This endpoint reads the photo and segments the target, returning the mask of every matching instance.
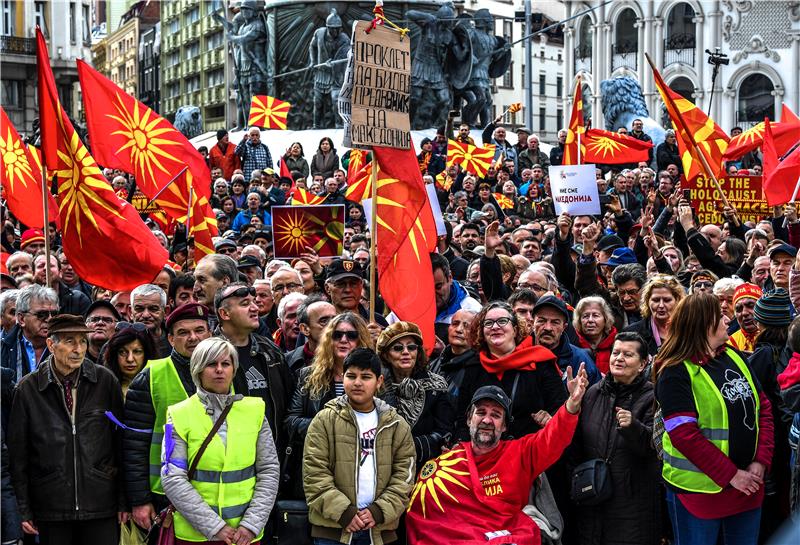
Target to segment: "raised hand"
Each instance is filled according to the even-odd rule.
[[[502,239],[499,235],[499,222],[496,220],[487,226],[485,233],[484,244],[487,257],[493,258],[496,248],[502,245]]]
[[[569,236],[570,231],[572,223],[572,220],[570,216],[567,212],[563,212],[558,218],[557,223],[558,231],[558,235],[561,240],[566,240]]]
[[[572,367],[568,366],[566,371],[567,387],[569,393],[569,397],[565,404],[567,411],[573,414],[577,414],[580,410],[582,399],[585,393],[589,383],[587,374],[585,368],[585,363],[581,362],[577,375],[573,376],[572,371]]]
[[[687,231],[693,227],[694,227],[694,221],[692,215],[692,211],[691,207],[687,204],[681,204],[678,209],[678,218],[685,231]]]
[[[600,226],[596,223],[591,223],[582,229],[583,243],[583,253],[587,255],[591,254],[593,251],[601,231]]]

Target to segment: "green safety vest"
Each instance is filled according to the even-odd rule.
[[[689,374],[698,417],[697,423],[703,436],[714,444],[727,456],[729,452],[729,428],[727,407],[720,391],[707,372],[700,366],[687,360],[683,362]],[[672,443],[668,433],[663,433],[664,452],[662,474],[666,482],[686,491],[701,493],[718,493],[723,489],[686,458]],[[738,354],[729,347],[726,352],[746,379],[755,398],[756,410],[756,434],[758,439],[758,415],[760,411],[760,400],[750,370]]]
[[[154,493],[164,495],[161,479],[161,464],[162,443],[166,421],[167,410],[170,406],[187,399],[188,395],[170,357],[150,361],[146,364],[150,371],[150,393],[155,415],[155,420],[151,438],[149,457],[149,472],[150,490]]]
[[[205,502],[231,527],[237,528],[252,499],[256,483],[255,468],[257,439],[265,418],[265,403],[261,398],[245,397],[235,402],[226,419],[226,445],[216,433],[200,458],[191,484]],[[188,399],[170,407],[168,411],[175,433],[187,443],[187,464],[191,465],[192,461],[211,430],[213,423],[196,393]],[[192,542],[206,541],[205,537],[191,526],[177,510],[174,514],[175,537]],[[259,540],[263,535],[263,530],[254,540]]]

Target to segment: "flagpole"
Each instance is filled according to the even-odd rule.
[[[173,183],[184,173],[188,170],[188,165],[187,165],[167,183],[164,187],[160,189],[152,199],[150,199],[150,203],[156,201],[159,196]],[[191,197],[192,189],[190,186],[190,210],[191,208]]]
[[[43,208],[43,231],[45,242],[45,252],[46,264],[45,268],[46,280],[46,286],[51,288],[51,283],[50,262],[51,258],[50,249],[49,222],[49,206],[48,197],[47,169],[45,153],[42,153],[42,186]]]
[[[581,153],[581,132],[579,129],[577,132],[577,165],[581,165],[582,156]]]
[[[687,135],[690,140],[696,154],[699,158],[706,172],[711,179],[715,187],[719,192],[725,207],[731,207],[727,199],[725,194],[711,168],[705,155],[699,147],[673,100],[666,90],[663,94],[672,107],[672,111],[678,112],[678,121],[682,127],[683,133]],[[650,65],[653,72],[657,74],[657,69],[648,53],[645,53],[645,57]],[[660,74],[658,74],[660,79]]]
[[[369,322],[374,323],[376,291],[376,284],[375,280],[376,274],[376,257],[377,235],[377,160],[373,149],[371,180],[371,207],[372,211],[371,215],[370,228],[371,235],[370,254],[369,283],[370,283],[369,304]]]

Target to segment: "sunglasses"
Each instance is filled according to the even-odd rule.
[[[336,330],[332,332],[332,339],[335,341],[339,341],[345,337],[350,341],[356,341],[359,337],[359,333],[356,331],[340,331]]]
[[[256,290],[252,287],[242,286],[226,294],[222,295],[216,305],[218,307],[225,300],[232,297],[242,298],[249,295],[255,298],[256,294]]]
[[[138,332],[146,332],[147,330],[145,324],[138,322],[134,322],[120,321],[115,324],[115,332],[119,332],[125,329],[133,329]]]
[[[26,314],[34,316],[37,319],[41,321],[46,321],[55,316],[59,314],[59,311],[55,310],[42,310],[34,312],[23,312],[20,314]]]
[[[392,351],[396,353],[403,353],[407,348],[409,352],[416,352],[420,346],[412,343],[407,345],[399,344],[393,345],[391,348]]]

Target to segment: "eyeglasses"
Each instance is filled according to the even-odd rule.
[[[146,332],[147,330],[145,324],[138,322],[134,322],[120,321],[115,324],[115,332],[119,332],[126,329],[133,329],[138,332]]]
[[[618,295],[621,296],[634,296],[640,293],[640,289],[630,289],[628,290],[618,290]]]
[[[536,292],[544,292],[548,289],[537,284],[521,283],[520,283],[516,285],[518,289],[528,289],[532,290]]]
[[[393,345],[391,348],[392,351],[398,353],[403,353],[407,348],[409,352],[415,352],[419,349],[419,345],[411,343],[406,345],[400,344]]]
[[[350,341],[356,341],[359,337],[359,333],[356,331],[344,331],[334,330],[332,334],[332,339],[335,341],[339,341],[345,337]]]
[[[59,311],[55,310],[40,310],[33,312],[21,312],[21,314],[27,314],[33,316],[40,321],[46,321],[55,316],[59,314]]]
[[[509,317],[503,317],[497,319],[491,320],[493,319],[487,319],[482,322],[483,329],[491,329],[496,325],[502,328],[508,325],[513,320]]]
[[[249,295],[254,297],[256,296],[256,292],[255,288],[246,286],[242,286],[226,294],[223,294],[220,298],[216,303],[217,308],[224,300],[233,297],[242,298]]]
[[[86,319],[86,323],[89,324],[103,323],[104,324],[109,325],[115,322],[117,320],[113,317],[101,316],[92,316]]]
[[[289,290],[289,291],[297,289],[302,287],[302,284],[291,282],[286,284],[279,284],[273,287],[272,291],[276,293],[281,292],[285,290]]]

